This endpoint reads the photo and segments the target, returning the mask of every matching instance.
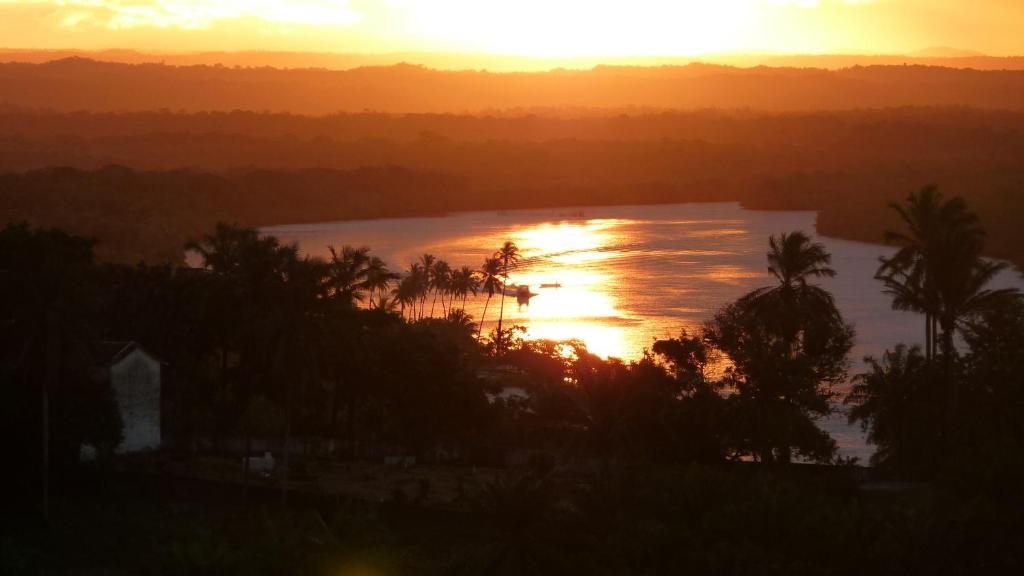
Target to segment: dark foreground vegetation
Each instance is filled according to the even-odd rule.
[[[593,356],[578,342],[527,341],[502,323],[506,286],[522,255],[508,242],[478,269],[455,270],[427,254],[400,275],[362,249],[342,246],[322,261],[247,228],[222,225],[192,244],[204,268],[97,264],[92,241],[55,230],[12,224],[0,233],[3,453],[8,462],[0,551],[3,573],[172,574],[553,573],[725,573],[729,574],[1010,573],[1024,567],[1021,483],[1024,479],[1024,307],[1018,292],[987,287],[1003,266],[983,259],[985,234],[964,202],[927,187],[895,208],[903,225],[888,237],[900,250],[880,266],[877,276],[897,307],[922,313],[926,346],[897,348],[874,360],[845,400],[835,388],[846,379],[854,333],[815,279],[834,275],[827,252],[800,231],[770,238],[767,264],[776,281],[723,308],[697,332],[657,342],[643,359],[629,363]],[[130,458],[113,455],[122,435],[115,397],[95,374],[94,347],[107,339],[140,341],[167,363],[163,454]],[[816,424],[843,399],[878,449],[869,472],[837,457],[835,442]],[[382,489],[380,471],[365,466],[389,457],[429,465],[414,482],[372,497],[327,476],[339,467],[362,485]],[[497,329],[485,337],[459,303],[474,289],[496,299]],[[281,463],[271,479],[253,478],[246,458],[256,444],[271,446]],[[225,462],[227,478],[204,477],[196,455]],[[78,463],[82,443],[97,447],[97,463]]]
[[[559,110],[530,114],[520,111],[496,112],[492,115],[351,113],[317,117],[237,111],[221,113],[68,113],[9,111],[0,116],[0,221],[23,221],[98,238],[100,259],[125,263],[181,262],[181,244],[210,230],[219,220],[254,226],[330,220],[440,214],[453,211],[674,202],[735,201],[754,209],[817,210],[819,234],[876,242],[899,221],[885,206],[926,181],[942,182],[945,192],[967,198],[989,231],[988,253],[1024,264],[1022,157],[1024,153],[1024,113],[960,108],[906,108],[822,112],[813,110],[787,113],[726,111],[656,112],[632,109],[621,115],[593,110]]]
[[[1011,574],[1024,565],[1019,543],[1024,520],[1019,509],[985,497],[963,498],[931,491],[897,495],[865,495],[838,474],[798,474],[780,470],[753,470],[692,464],[687,466],[613,465],[560,481],[526,474],[483,486],[462,508],[424,507],[397,496],[380,502],[326,500],[287,508],[263,501],[242,509],[231,495],[172,494],[134,478],[104,478],[101,485],[84,496],[64,498],[55,508],[49,529],[19,517],[0,547],[5,574],[91,574],[302,575],[421,574],[868,574]]]

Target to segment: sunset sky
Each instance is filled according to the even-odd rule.
[[[0,0],[0,48],[127,48],[156,51],[249,50],[255,49],[331,52],[462,52],[512,54],[546,57],[591,56],[690,55],[727,52],[874,53],[906,53],[937,46],[975,50],[994,55],[1024,54],[1024,0],[387,0],[221,0],[214,2],[187,0]]]

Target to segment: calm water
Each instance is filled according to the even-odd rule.
[[[512,274],[511,283],[530,286],[536,295],[527,306],[517,307],[514,297],[505,301],[505,321],[526,326],[528,337],[560,339],[579,338],[596,354],[635,360],[655,339],[676,336],[683,327],[695,329],[720,307],[751,290],[773,282],[765,267],[768,236],[794,230],[815,231],[815,213],[749,211],[731,203],[717,203],[460,213],[444,217],[393,219],[279,226],[264,229],[285,241],[298,241],[305,252],[326,257],[328,245],[367,245],[394,270],[403,270],[425,252],[447,260],[454,267],[466,265],[477,267],[506,240],[515,241],[524,254],[523,264]],[[857,331],[854,371],[858,370],[863,355],[877,355],[898,342],[915,343],[923,342],[923,321],[913,314],[892,311],[873,274],[886,247],[819,237],[832,254],[837,277],[822,283],[835,294],[838,306]],[[823,424],[839,442],[844,454],[866,459],[871,454],[858,429],[848,426],[841,413]],[[490,330],[497,319],[499,300],[496,296],[487,311],[484,330]],[[467,311],[479,320],[486,300],[480,296],[467,305]],[[1006,274],[999,284],[1024,287],[1018,276]],[[542,288],[541,284],[561,284],[559,288]]]

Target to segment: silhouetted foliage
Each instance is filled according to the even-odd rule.
[[[204,267],[96,265],[89,240],[18,224],[0,232],[5,355],[2,376],[5,422],[37,429],[35,377],[49,365],[59,366],[53,395],[60,459],[70,464],[80,443],[116,444],[119,427],[109,393],[89,378],[89,344],[100,338],[137,339],[175,365],[167,396],[172,446],[228,449],[229,440],[271,439],[283,454],[282,494],[288,494],[288,469],[299,445],[330,444],[333,458],[379,457],[380,452],[494,465],[506,456],[524,454],[521,470],[477,486],[425,526],[431,485],[423,482],[414,500],[402,491],[364,516],[350,504],[322,517],[334,504],[320,504],[315,523],[264,513],[261,523],[226,521],[228,532],[198,530],[207,517],[170,519],[182,528],[132,548],[162,570],[320,573],[344,566],[410,566],[425,572],[504,573],[822,573],[971,571],[981,565],[1011,572],[1022,564],[1014,542],[1024,526],[1016,492],[1024,478],[1024,431],[1018,414],[1024,403],[1024,304],[1010,292],[982,306],[967,305],[988,289],[985,282],[968,282],[971,295],[952,287],[937,300],[959,310],[954,325],[968,349],[931,363],[919,349],[901,346],[868,364],[846,400],[878,449],[873,464],[893,478],[935,480],[950,493],[922,491],[885,500],[855,493],[851,467],[761,466],[794,460],[835,463],[835,443],[815,422],[833,410],[834,389],[845,377],[853,333],[818,280],[834,275],[826,251],[800,231],[770,238],[767,264],[777,281],[726,306],[699,331],[654,343],[649,354],[632,362],[598,358],[577,341],[527,340],[519,327],[498,328],[488,340],[458,303],[478,282],[488,298],[510,281],[502,257],[489,258],[483,270],[453,269],[429,253],[397,276],[365,248],[332,248],[330,261],[312,258],[250,228],[222,225],[193,245]],[[31,546],[32,537],[3,537],[3,566],[60,568],[86,562],[70,540],[47,544],[70,555],[47,560]],[[934,383],[954,377],[961,394],[952,422]],[[32,339],[59,334],[59,363]],[[68,513],[85,502],[68,502],[60,518],[70,535],[81,528]],[[112,488],[108,496],[128,510],[144,506]],[[139,508],[147,531],[165,525]],[[115,519],[118,511],[82,510],[91,517]],[[10,435],[9,444],[34,460],[31,449]],[[93,534],[85,541],[108,546],[107,534]],[[955,430],[946,443],[935,442],[939,430]],[[968,275],[984,277],[978,259]],[[963,489],[980,496],[972,500],[957,498]]]
[[[99,373],[93,346],[102,315],[97,290],[100,271],[94,260],[92,240],[73,236],[58,230],[32,228],[25,224],[11,224],[0,231],[0,313],[2,360],[0,372],[0,420],[3,424],[3,447],[11,461],[28,464],[11,471],[3,480],[16,486],[16,492],[35,493],[40,465],[48,466],[58,472],[76,462],[81,443],[92,443],[109,451],[121,442],[120,420],[106,380]],[[49,453],[39,454],[46,435]]]
[[[848,416],[851,422],[859,421],[868,433],[867,440],[877,447],[871,461],[873,465],[888,469],[905,478],[927,477],[929,471],[934,469],[943,449],[937,440],[941,434],[943,406],[929,385],[940,375],[929,364],[919,348],[900,345],[884,354],[881,359],[866,358],[870,371],[857,376],[846,402],[855,405]]]
[[[846,379],[847,355],[853,344],[853,329],[843,320],[829,292],[808,281],[815,277],[835,275],[828,265],[831,257],[802,233],[795,232],[770,239],[769,268],[780,282],[777,286],[755,290],[719,312],[707,328],[705,338],[729,358],[724,378],[726,385],[733,390],[733,416],[743,429],[737,438],[741,452],[755,456],[762,462],[788,461],[792,450],[800,457],[818,461],[829,461],[835,453],[835,443],[827,434],[817,428],[813,420],[831,413],[834,386]]]
[[[861,376],[848,401],[858,404],[850,418],[861,420],[880,450],[875,458],[903,474],[926,476],[940,472],[957,477],[972,476],[987,465],[975,464],[968,472],[972,442],[988,445],[1020,437],[1012,430],[980,432],[979,426],[998,415],[983,413],[992,408],[992,391],[1006,375],[994,378],[977,358],[990,354],[994,347],[1004,346],[996,366],[1012,365],[1012,327],[1021,305],[1020,293],[1014,289],[993,289],[988,284],[1008,265],[984,259],[985,233],[963,199],[956,197],[946,200],[934,187],[927,187],[893,207],[905,225],[906,232],[887,232],[887,239],[900,247],[892,257],[883,259],[877,277],[883,281],[896,309],[911,310],[925,314],[925,354],[902,347],[887,353],[881,362],[869,359],[873,371]],[[957,332],[966,333],[970,354],[962,359],[954,343]],[[1007,462],[1007,455],[992,455],[992,462]],[[993,344],[1005,338],[1005,345]]]

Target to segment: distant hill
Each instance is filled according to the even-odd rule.
[[[73,57],[85,58],[105,62],[132,64],[163,64],[179,66],[271,67],[285,69],[311,69],[346,70],[371,66],[389,66],[401,63],[408,63],[438,70],[488,70],[494,72],[534,72],[558,69],[588,69],[601,65],[626,66],[680,66],[693,63],[706,63],[745,67],[757,66],[838,69],[856,66],[883,65],[917,65],[986,70],[1024,70],[1024,57],[993,57],[975,51],[941,47],[934,47],[908,54],[873,55],[869,54],[773,54],[743,53],[694,56],[592,57],[547,58],[511,55],[411,52],[385,53],[339,53],[260,51],[220,51],[185,53],[155,53],[121,49],[91,51],[74,49],[52,50],[0,49],[0,62],[42,63]]]
[[[924,58],[968,58],[985,57],[984,53],[972,50],[966,50],[942,46],[937,47],[930,47],[911,53],[910,56]]]
[[[74,57],[40,64],[0,63],[0,107],[33,109],[109,111],[177,110],[192,111],[267,110],[317,115],[343,111],[421,112],[428,113],[468,112],[475,113],[515,109],[666,109],[743,108],[773,111],[827,110],[908,106],[966,106],[988,109],[1024,109],[1024,71],[983,71],[921,66],[858,66],[834,71],[796,68],[741,68],[712,64],[654,67],[600,66],[590,70],[558,70],[547,72],[499,74],[475,71],[441,71],[405,64],[338,71],[319,69],[229,68],[214,66],[172,66],[161,64],[119,64]]]

